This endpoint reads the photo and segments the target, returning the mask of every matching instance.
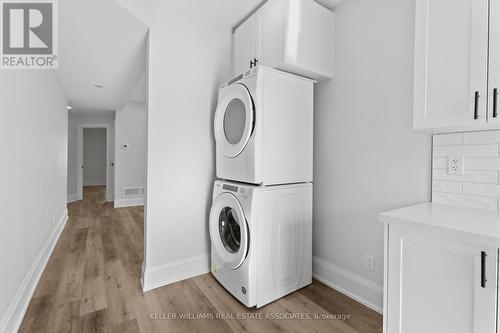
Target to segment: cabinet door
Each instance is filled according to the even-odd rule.
[[[414,125],[415,129],[470,125],[485,123],[486,119],[488,46],[488,0],[416,0],[415,29]]]
[[[279,68],[284,63],[285,39],[285,30],[284,32],[286,13],[290,12],[287,7],[288,1],[268,1],[260,13],[260,26],[261,31],[259,43],[260,47],[259,58],[260,63],[270,67]],[[291,48],[296,52],[298,40],[294,39],[295,44]],[[300,16],[295,19],[300,20]]]
[[[500,0],[490,0],[490,21],[489,44],[489,73],[488,96],[488,122],[496,123],[500,122]]]
[[[238,75],[250,69],[250,62],[258,56],[259,42],[259,19],[258,15],[253,15],[243,23],[235,30],[233,39],[234,55],[234,75]]]
[[[437,238],[434,233],[417,231],[396,226],[389,227],[387,286],[387,333],[496,333],[497,250],[495,249],[452,240],[451,238]],[[486,255],[483,266],[482,261],[482,253]],[[486,282],[482,284],[482,277],[486,277]]]

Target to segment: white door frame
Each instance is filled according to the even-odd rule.
[[[78,200],[83,200],[83,130],[86,128],[102,128],[106,129],[106,201],[110,196],[110,189],[108,185],[110,183],[109,176],[109,168],[111,163],[109,154],[110,136],[110,127],[108,124],[92,123],[82,123],[77,125],[78,131],[77,158],[77,188]]]

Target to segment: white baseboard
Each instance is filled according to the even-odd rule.
[[[135,198],[119,199],[115,199],[114,202],[114,208],[120,208],[127,207],[140,206],[144,205],[144,198],[142,197],[140,198]]]
[[[66,210],[38,255],[35,259],[33,263],[17,291],[15,296],[7,309],[0,322],[0,332],[3,333],[17,332],[21,324],[36,287],[60,235],[68,219],[68,211]]]
[[[170,263],[156,267],[148,268],[143,266],[142,270],[143,272],[141,282],[144,292],[186,279],[210,272],[210,256],[207,254]]]
[[[144,260],[141,266],[141,276],[140,280],[141,286],[143,290],[144,291],[145,291],[144,284],[145,286],[144,282],[145,274],[145,263]]]
[[[79,200],[78,198],[78,194],[68,194],[67,197],[67,203],[71,203]]]
[[[318,280],[342,293],[364,305],[382,314],[383,310],[383,287],[365,278],[326,261],[318,257],[314,256],[313,259],[313,276]]]

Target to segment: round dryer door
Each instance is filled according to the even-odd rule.
[[[213,248],[217,253],[227,268],[234,270],[241,266],[246,257],[248,250],[248,243],[249,239],[247,223],[241,205],[235,196],[229,193],[223,193],[215,199],[210,214],[209,228],[210,230],[210,236]]]
[[[254,123],[254,104],[248,89],[242,84],[238,83],[230,86],[225,89],[219,100],[215,116],[214,127],[216,141],[218,146],[226,157],[232,158],[238,156],[245,148],[252,134]]]

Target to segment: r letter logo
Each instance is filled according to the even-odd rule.
[[[1,45],[1,68],[6,69],[57,69],[57,13],[55,0],[34,0],[28,1],[0,0],[1,8],[1,13],[0,17],[2,22],[1,27],[2,31],[1,36],[2,40]]]

